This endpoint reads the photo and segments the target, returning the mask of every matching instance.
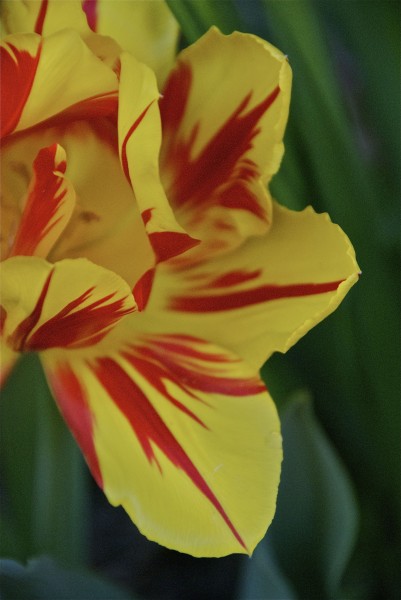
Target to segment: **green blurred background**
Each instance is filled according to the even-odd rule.
[[[69,435],[52,404],[35,357],[28,357],[6,385],[1,412],[2,535],[0,539],[1,555],[23,562],[42,553],[53,556],[61,565],[42,560],[25,569],[13,563],[3,563],[2,583],[6,598],[137,598],[272,600],[343,598],[366,600],[400,598],[400,306],[399,302],[400,114],[400,5],[399,1],[324,0],[168,0],[182,28],[182,46],[194,41],[214,23],[226,34],[236,29],[261,35],[288,55],[294,76],[292,102],[283,164],[271,187],[277,200],[296,210],[310,203],[319,211],[327,211],[352,239],[363,275],[338,310],[297,344],[287,355],[275,355],[263,369],[263,375],[282,415],[285,456],[276,520],[251,560],[238,556],[221,559],[193,559],[158,547],[141,538],[122,511],[110,508],[92,484]],[[84,565],[125,586],[126,592],[75,573]]]

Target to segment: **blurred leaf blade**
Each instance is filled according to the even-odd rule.
[[[81,562],[86,554],[86,473],[83,459],[52,398],[37,356],[25,355],[10,376],[3,391],[1,411],[2,415],[1,460],[5,497],[3,518],[17,535],[12,544],[6,538],[2,540],[2,553],[23,560],[37,553],[49,553],[60,559],[72,564]]]
[[[230,33],[236,30],[240,30],[244,31],[242,22],[239,16],[234,3],[230,0],[220,0],[216,2],[215,0],[167,0],[167,3],[179,23],[185,37],[189,43],[193,43],[213,25],[217,26],[223,33]]]
[[[29,555],[32,549],[31,524],[33,490],[35,483],[35,455],[33,451],[35,444],[35,431],[37,418],[35,396],[32,390],[32,383],[36,375],[37,365],[33,355],[27,355],[14,369],[7,381],[1,395],[0,412],[1,433],[0,438],[1,447],[0,460],[2,476],[3,496],[2,508],[3,519],[14,532],[13,543],[8,546],[9,536],[0,536],[0,544],[1,552],[22,559]]]
[[[342,464],[313,414],[310,399],[306,393],[298,393],[287,407],[282,420],[282,429],[284,444],[284,461],[276,515],[267,536],[273,547],[280,567],[296,590],[300,598],[331,598],[339,593],[342,578],[356,540],[358,513],[350,482]]]
[[[133,596],[116,586],[99,578],[93,574],[62,567],[49,557],[41,557],[30,560],[26,567],[12,560],[6,559],[0,560],[0,591],[4,600],[20,600],[26,598],[32,600],[87,600],[92,597],[98,600],[133,600]]]
[[[274,556],[274,551],[270,543],[268,535],[266,540],[257,546],[256,550],[243,566],[239,589],[236,598],[238,600],[262,599],[267,600],[296,600],[299,598],[288,580],[280,568]]]
[[[355,78],[345,83],[335,62],[342,58],[327,45],[332,36],[330,14],[337,14],[336,42],[361,48],[363,43],[369,46],[369,59],[354,53],[355,68],[362,83],[370,89],[372,104],[379,98],[382,105],[373,109],[376,118],[362,124],[379,143],[384,138],[378,117],[380,112],[389,112],[399,139],[399,113],[393,109],[400,106],[399,85],[396,91],[393,82],[399,82],[399,19],[394,15],[400,11],[393,3],[355,2],[323,3],[309,2],[279,2],[264,0],[266,26],[270,33],[269,39],[288,55],[294,71],[293,97],[286,146],[299,155],[291,158],[291,166],[297,159],[306,183],[302,188],[293,186],[285,155],[281,170],[273,181],[273,190],[283,191],[297,197],[298,191],[319,210],[328,210],[333,220],[341,225],[352,241],[362,272],[361,279],[336,313],[299,343],[291,354],[307,375],[307,385],[315,390],[319,411],[331,433],[335,435],[360,486],[362,501],[369,497],[374,498],[379,512],[383,502],[391,504],[389,518],[393,520],[398,516],[399,480],[400,358],[400,332],[399,281],[399,235],[395,243],[394,227],[399,221],[399,154],[395,174],[389,169],[384,155],[385,140],[378,155],[372,156],[362,151],[355,120],[350,109],[349,98],[354,91]],[[395,52],[394,60],[380,52],[383,34],[377,23],[391,23],[387,52]],[[371,77],[371,61],[387,61],[379,80]],[[385,526],[383,513],[378,512],[378,532]],[[292,198],[284,199],[279,194],[278,199],[296,207]],[[386,104],[385,95],[391,89],[394,97]],[[353,17],[353,26],[345,28],[349,16]],[[367,117],[359,105],[358,119]],[[367,464],[367,471],[359,469],[360,464]],[[353,453],[348,452],[351,443],[355,449]],[[355,427],[360,433],[355,441]]]

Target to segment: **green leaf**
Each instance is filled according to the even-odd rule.
[[[212,25],[216,25],[224,33],[230,33],[236,30],[244,30],[242,26],[243,24],[238,14],[234,3],[230,0],[167,0],[167,3],[180,25],[183,33],[188,42],[192,43],[207,31]]]
[[[4,492],[4,502],[2,508],[2,521],[8,534],[0,537],[1,553],[24,561],[30,556],[41,553],[48,553],[70,563],[79,563],[84,558],[86,551],[86,469],[82,456],[58,411],[49,390],[37,356],[32,354],[24,356],[9,378],[2,393],[1,414],[1,463]]]
[[[33,383],[37,366],[34,355],[28,355],[16,367],[7,381],[2,392],[0,407],[0,462],[2,477],[2,532],[7,531],[5,535],[0,535],[0,549],[2,554],[6,554],[22,559],[30,554],[31,546],[31,511],[33,493],[35,465],[35,454],[33,450],[35,443],[36,412],[34,388]],[[9,535],[9,531],[14,533]]]
[[[254,553],[247,561],[243,567],[239,591],[236,597],[239,600],[261,599],[266,600],[296,600],[298,597],[291,585],[281,570],[274,556],[274,551],[267,538],[264,543],[258,545]]]
[[[296,590],[300,598],[317,599],[331,598],[339,593],[340,584],[354,545],[357,527],[357,509],[349,479],[334,449],[314,416],[309,398],[306,393],[298,393],[289,404],[282,420],[282,431],[284,443],[284,459],[276,515],[267,536],[272,544],[280,567]]]
[[[101,579],[90,573],[85,573],[62,567],[46,556],[29,560],[27,568],[14,561],[6,559],[0,560],[0,583],[1,599],[6,600],[19,600],[23,598],[31,600],[88,600],[92,598],[98,600],[133,600],[132,596],[125,591]]]

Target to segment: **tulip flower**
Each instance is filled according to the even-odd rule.
[[[165,546],[197,556],[220,556],[232,553],[252,553],[274,516],[282,456],[279,417],[258,371],[272,352],[283,352],[338,306],[359,275],[351,243],[338,226],[309,208],[299,213],[288,210],[273,201],[266,186],[280,165],[290,95],[291,73],[286,56],[256,36],[237,33],[225,37],[215,28],[180,54],[160,96],[153,71],[126,52],[109,55],[105,40],[87,29],[75,2],[67,3],[68,29],[60,30],[51,2],[41,2],[31,28],[19,33],[11,28],[2,45],[2,293],[1,306],[3,373],[5,377],[22,352],[38,352],[55,401],[81,448],[94,478],[113,505],[122,505],[143,534]]]

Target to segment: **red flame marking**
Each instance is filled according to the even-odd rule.
[[[312,295],[335,291],[344,280],[317,284],[299,284],[279,286],[273,285],[267,285],[252,289],[235,292],[225,295],[193,296],[178,296],[173,298],[170,304],[170,308],[174,310],[186,312],[209,312],[226,311],[245,307],[264,302],[268,302],[274,300]]]
[[[163,453],[170,462],[185,473],[204,496],[209,500],[219,513],[241,546],[247,551],[246,545],[230,520],[221,504],[188,456],[139,387],[116,362],[109,358],[99,359],[92,368],[101,383],[119,409],[125,416],[130,424],[149,462],[154,462],[161,469],[153,450],[152,444],[156,445]]]
[[[46,16],[48,5],[48,0],[42,0],[40,9],[35,25],[34,30],[36,34],[42,35],[43,30],[44,22]]]
[[[58,404],[65,420],[72,431],[85,456],[89,467],[98,485],[102,488],[103,484],[102,476],[99,463],[94,444],[94,419],[84,392],[77,377],[67,364],[57,367],[53,372],[50,368],[47,372],[48,377]]]

